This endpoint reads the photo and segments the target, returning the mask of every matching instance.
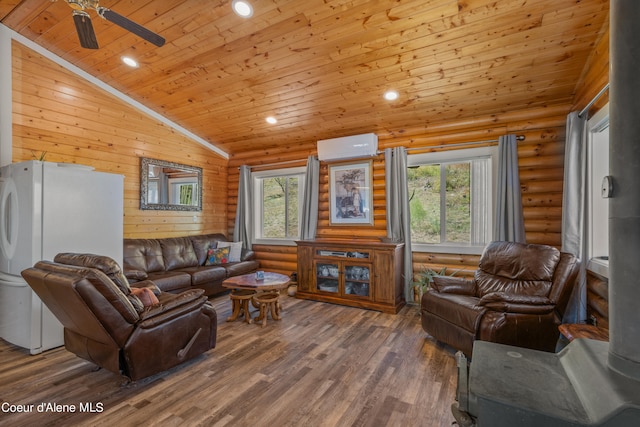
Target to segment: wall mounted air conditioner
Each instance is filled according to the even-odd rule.
[[[318,160],[323,161],[329,161],[368,157],[372,157],[377,155],[378,145],[378,138],[376,134],[372,133],[365,134],[322,140],[317,141]]]

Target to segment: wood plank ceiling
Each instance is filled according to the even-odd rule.
[[[80,48],[70,9],[65,0],[1,0],[0,19],[3,24],[179,124],[233,156],[242,152],[296,145],[313,148],[317,140],[368,132],[399,133],[406,129],[425,128],[434,123],[469,120],[475,117],[571,102],[588,57],[608,17],[609,0],[251,0],[255,13],[247,20],[233,14],[230,1],[102,0],[98,3],[162,35],[168,42],[159,48],[90,13],[100,47],[97,51]],[[140,67],[132,70],[120,61],[125,54],[139,60]],[[400,97],[394,103],[383,100],[383,93],[389,89],[398,90]],[[272,126],[265,121],[266,116],[275,116],[279,122]]]

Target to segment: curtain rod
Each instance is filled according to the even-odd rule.
[[[607,83],[598,93],[578,114],[578,117],[582,118],[582,117],[599,98],[609,89],[609,83]]]
[[[435,149],[458,147],[477,145],[484,144],[496,144],[500,141],[497,138],[492,140],[484,140],[480,141],[466,142],[450,144],[446,144],[434,146],[430,146],[417,148],[406,148],[407,152],[422,151],[429,151]],[[516,138],[517,141],[523,141],[527,138],[523,135],[517,135]]]

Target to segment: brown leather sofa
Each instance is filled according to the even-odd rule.
[[[561,252],[552,246],[507,242],[492,242],[485,249],[481,257],[478,269],[472,279],[452,276],[436,276],[432,287],[423,296],[421,302],[421,317],[423,329],[437,340],[446,343],[471,357],[474,339],[552,352],[554,351],[560,333],[557,328],[560,323],[578,274],[579,260],[571,254]]]
[[[33,267],[23,271],[22,276],[44,303],[64,326],[64,338],[65,348],[76,355],[112,372],[137,380],[166,370],[195,357],[216,346],[217,315],[201,289],[192,289],[179,294],[171,294],[158,291],[151,282],[140,282],[145,288],[131,288],[117,263],[108,257],[85,254],[67,254],[58,254],[53,261],[40,261]],[[150,293],[155,302],[146,305],[138,295]]]
[[[123,256],[123,272],[131,284],[141,280],[152,280],[156,286],[165,292],[175,293],[195,288],[203,289],[206,295],[210,296],[227,291],[222,286],[222,282],[229,277],[255,272],[260,267],[254,252],[243,248],[239,262],[205,266],[208,248],[216,248],[218,241],[228,241],[224,234],[212,234],[171,238],[143,239],[124,239]]]

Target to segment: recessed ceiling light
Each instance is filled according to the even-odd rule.
[[[131,67],[136,68],[139,66],[137,61],[129,57],[125,57],[127,56],[121,58],[123,62],[127,65]]]
[[[235,13],[240,16],[247,18],[253,16],[253,9],[251,5],[247,1],[241,0],[233,0],[232,7]]]
[[[271,124],[275,124],[277,123],[277,119],[274,117],[270,116],[266,118],[266,121]]]
[[[397,91],[393,90],[388,90],[390,91],[385,92],[384,97],[386,100],[391,101],[398,99],[399,95]]]

